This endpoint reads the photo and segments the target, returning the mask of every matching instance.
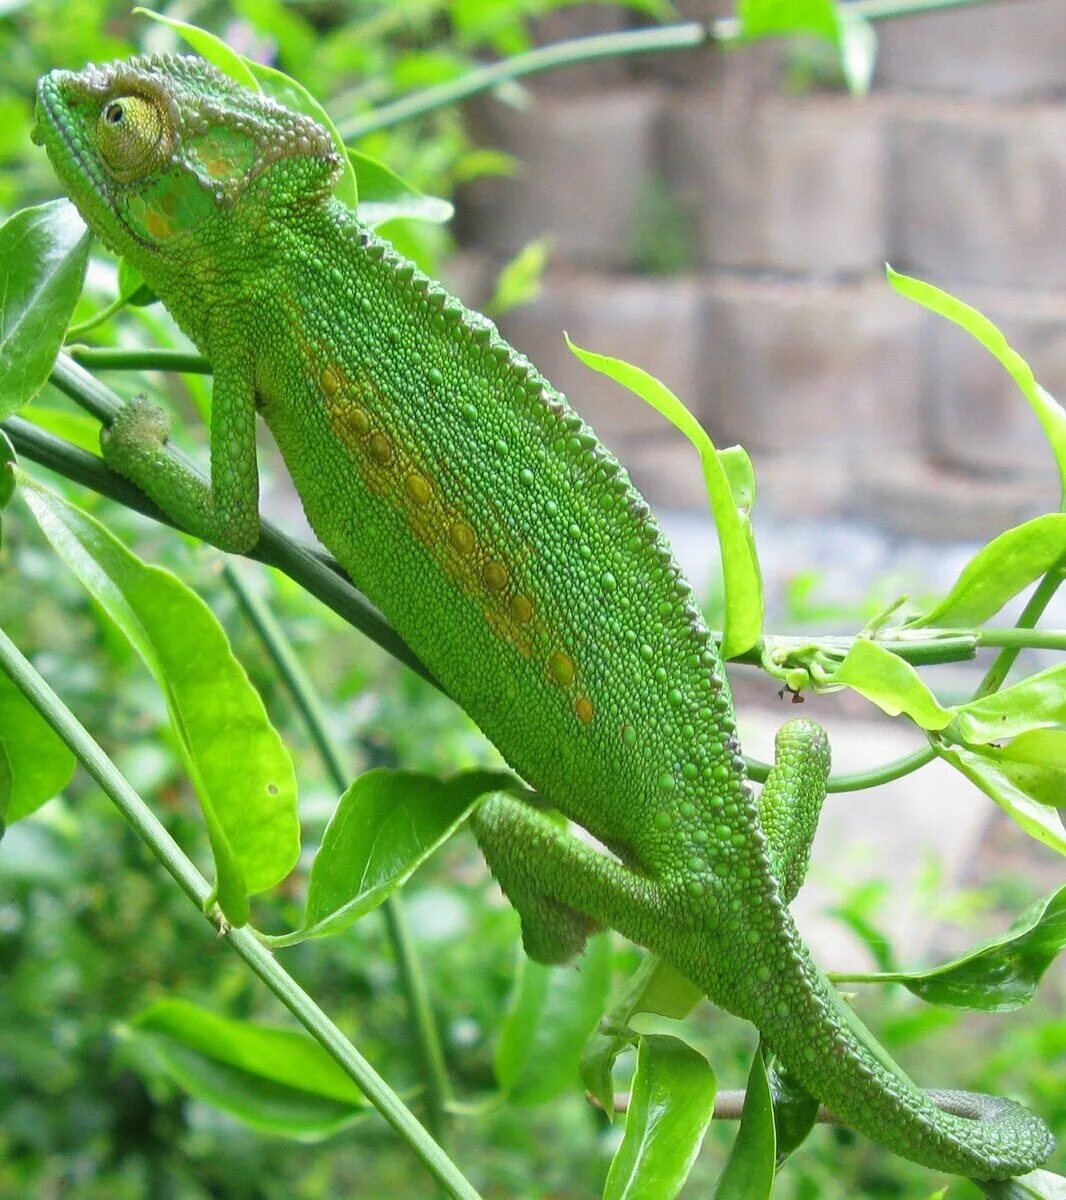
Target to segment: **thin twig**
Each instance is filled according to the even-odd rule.
[[[346,756],[331,732],[322,702],[283,629],[268,608],[243,578],[232,562],[228,560],[223,569],[224,578],[289,690],[339,796],[348,788],[352,775]],[[444,1144],[448,1124],[447,1107],[451,1098],[443,1052],[425,978],[408,925],[401,896],[394,894],[383,902],[382,912],[421,1054],[426,1093],[427,1123],[438,1143]]]
[[[253,929],[224,929],[221,935],[228,944],[341,1067],[454,1200],[482,1200],[457,1167],[360,1052],[259,941]],[[115,765],[0,628],[0,667],[65,743],[184,892],[201,911],[213,890]]]

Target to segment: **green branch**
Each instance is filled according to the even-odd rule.
[[[1032,594],[1017,622],[1014,631],[999,631],[1000,636],[1017,634],[1038,637],[1042,632],[1033,629],[1063,580],[1064,564],[1060,563],[1047,574]],[[1004,647],[997,656],[974,694],[975,700],[999,690],[1013,666],[1022,648],[1026,645],[1039,643],[1026,642],[1013,638],[999,643]],[[998,643],[988,642],[992,646]]]
[[[935,752],[931,746],[926,745],[905,756],[865,771],[830,776],[827,782],[826,793],[838,793],[865,790],[896,780],[921,768],[935,758]],[[757,782],[765,782],[772,765],[754,758],[745,758],[749,778]]]
[[[196,353],[162,349],[137,350],[102,348],[71,344],[64,347],[68,355],[80,365],[99,370],[154,370],[198,374],[212,374],[212,368],[208,359]]]
[[[352,774],[343,751],[330,731],[327,718],[319,696],[285,633],[268,608],[246,583],[231,561],[227,561],[223,569],[224,577],[278,672],[288,688],[339,795],[350,785]],[[450,1092],[443,1053],[425,979],[409,929],[400,894],[394,894],[384,901],[381,907],[420,1051],[426,1088],[427,1123],[437,1141],[441,1143],[447,1131]]]
[[[335,122],[344,141],[354,141],[368,134],[455,104],[506,82],[566,66],[628,55],[698,47],[707,43],[711,35],[699,21],[570,39],[523,53],[470,71],[456,80],[413,93],[362,114]]]
[[[365,135],[453,105],[508,82],[558,68],[636,54],[697,49],[714,41],[729,42],[737,40],[741,28],[736,18],[725,18],[715,21],[710,28],[696,21],[571,39],[522,53],[501,61],[473,69],[455,80],[416,92],[361,114],[337,121],[338,130],[345,141],[354,141]],[[985,2],[990,0],[854,0],[842,7],[872,21]]]
[[[360,1052],[262,944],[250,928],[222,930],[222,938],[340,1066],[422,1162],[453,1200],[482,1200],[457,1167]],[[212,892],[209,884],[83,726],[4,633],[0,629],[0,666],[82,764],[190,900],[202,911]]]

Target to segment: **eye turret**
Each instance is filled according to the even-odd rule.
[[[167,154],[169,122],[160,105],[152,99],[139,95],[113,97],[104,104],[97,122],[97,143],[103,163],[118,182],[130,182],[149,173],[162,163]]]

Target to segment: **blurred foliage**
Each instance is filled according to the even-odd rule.
[[[154,1000],[176,994],[233,1017],[278,1022],[284,1015],[223,948],[83,772],[61,797],[6,833],[0,855],[0,1200],[287,1200],[339,1195],[418,1197],[427,1195],[426,1179],[404,1145],[374,1116],[317,1146],[261,1136],[181,1093],[128,1035],[127,1022]],[[514,979],[518,926],[466,834],[437,854],[403,891],[428,977],[455,1094],[472,1110],[456,1122],[454,1156],[489,1200],[575,1200],[597,1194],[621,1133],[574,1090],[542,1107],[477,1106],[493,1092],[495,1041]],[[295,0],[237,0],[231,5],[182,3],[166,12],[215,30],[242,51],[294,74],[325,102],[342,131],[373,104],[458,76],[483,55],[518,52],[531,44],[530,19],[556,6],[549,0]],[[178,842],[206,866],[206,842],[160,694],[125,642],[96,619],[90,602],[17,505],[5,514],[0,621],[152,805]],[[500,763],[466,716],[286,580],[259,574],[260,583],[328,706],[328,717],[357,770],[378,764],[444,772]],[[889,1050],[923,1079],[1015,1095],[1040,1111],[1054,1128],[1066,1128],[1066,1030],[1061,974],[1050,978],[1021,1020],[932,1010],[897,988],[863,1001]],[[42,71],[174,46],[170,34],[103,0],[7,0],[0,13],[0,212],[50,198],[58,189],[43,154],[30,143],[33,86]],[[295,926],[307,871],[337,797],[302,725],[218,572],[219,555],[49,476],[46,481],[100,517],[147,561],[171,566],[217,613],[298,763],[304,845],[301,866],[280,890],[253,905],[257,922],[267,931]],[[285,951],[285,964],[398,1089],[412,1093],[418,1084],[417,1054],[383,923],[372,914],[342,937]],[[774,1194],[786,1200],[925,1196],[932,1188],[929,1175],[844,1130],[819,1128],[791,1159]],[[448,197],[468,179],[514,169],[509,158],[473,140],[458,111],[442,111],[360,140],[359,149],[386,162],[426,193]],[[704,1005],[692,1030],[725,1087],[742,1087],[755,1041],[749,1027]],[[879,930],[889,891],[865,888],[839,900],[838,918],[890,964],[896,958]],[[1014,880],[1001,890],[958,897],[950,916],[970,940],[989,912],[1016,911],[1036,893]],[[158,308],[129,310],[95,335],[129,344],[171,344],[175,332]],[[735,1126],[714,1125],[683,1196],[707,1196],[735,1135]],[[450,243],[446,229],[410,224],[389,234],[433,271]],[[187,418],[206,414],[208,390],[200,379],[169,382],[166,395]],[[94,260],[78,319],[114,294],[111,268]],[[678,270],[692,253],[683,229],[642,266],[649,271]],[[50,387],[37,402],[65,432],[84,419]],[[298,510],[277,469],[264,480],[269,502],[291,525]],[[639,958],[617,938],[611,949],[616,984]],[[649,223],[672,211],[673,198],[648,192]],[[793,605],[827,615],[807,584],[796,588]],[[143,385],[138,377],[113,376],[107,381],[127,396]],[[947,1195],[962,1200],[978,1193],[960,1182]]]

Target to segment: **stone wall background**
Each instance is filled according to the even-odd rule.
[[[460,199],[462,252],[455,266],[455,284],[466,300],[481,304],[499,266],[529,240],[548,233],[554,248],[541,299],[502,317],[501,327],[571,398],[658,505],[699,508],[705,504],[697,460],[685,442],[650,409],[578,364],[563,345],[562,330],[587,347],[627,357],[663,379],[696,411],[720,446],[741,441],[755,458],[763,511],[796,517],[866,517],[897,533],[956,539],[983,537],[1056,504],[1054,469],[1035,420],[1001,367],[963,333],[897,296],[883,280],[884,261],[957,293],[995,319],[1053,395],[1066,396],[1066,4],[1061,0],[1002,0],[879,23],[880,51],[872,94],[857,100],[829,83],[787,91],[803,61],[779,45],[680,53],[584,66],[534,80],[524,110],[489,99],[476,110],[487,141],[513,153],[524,167],[516,178],[483,180]],[[624,27],[635,19],[618,10],[581,7],[543,22],[542,41]],[[715,5],[690,3],[682,15],[711,19]]]

